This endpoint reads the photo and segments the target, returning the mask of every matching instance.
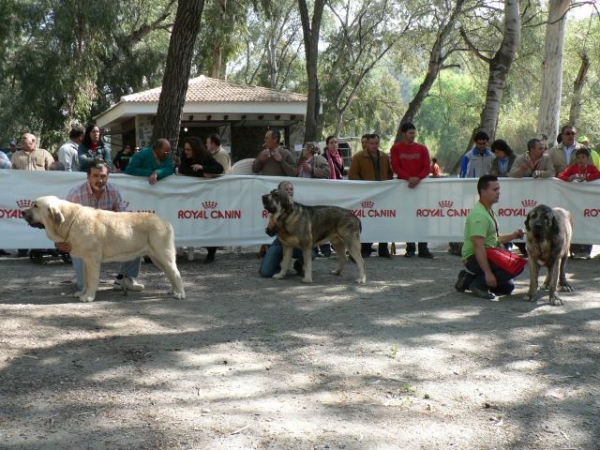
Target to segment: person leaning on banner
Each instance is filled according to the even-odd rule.
[[[512,168],[509,172],[508,177],[515,178],[531,177],[535,179],[550,178],[554,177],[556,174],[551,158],[545,152],[546,148],[544,144],[540,139],[535,138],[529,140],[527,144],[527,153],[516,158],[513,164]]]
[[[468,289],[477,297],[494,301],[495,295],[510,295],[514,289],[513,278],[523,271],[526,260],[499,246],[515,239],[521,239],[524,235],[524,230],[519,229],[509,234],[499,234],[497,216],[491,207],[500,200],[500,185],[496,176],[490,175],[485,175],[479,178],[477,185],[479,200],[470,212],[465,222],[464,235],[464,242],[462,248],[462,257],[465,268],[459,272],[458,279],[455,285],[456,291],[463,292]],[[505,256],[507,261],[516,262],[518,266],[514,271],[503,261],[492,262],[489,258],[495,255]]]
[[[363,146],[363,150],[353,155],[348,175],[349,180],[382,181],[391,180],[393,177],[389,156],[379,149],[379,136],[376,134],[369,134],[362,137],[367,139]],[[391,258],[387,242],[380,242],[378,246],[378,256],[385,258]],[[361,242],[361,254],[363,258],[370,257],[372,250],[372,242]]]
[[[171,146],[168,140],[164,139],[157,139],[152,146],[143,149],[132,156],[126,169],[126,173],[129,175],[147,177],[150,185],[154,185],[160,180],[174,174],[174,168],[171,156]]]
[[[563,171],[571,164],[575,161],[575,154],[576,150],[584,147],[575,140],[577,132],[575,127],[570,124],[566,124],[561,129],[561,131],[557,137],[557,144],[548,150],[547,153],[551,159],[555,170],[557,174]]]
[[[184,150],[181,156],[181,161],[178,170],[179,175],[192,176],[202,178],[209,178],[213,175],[219,175],[224,172],[224,168],[212,155],[206,148],[200,139],[196,137],[187,137],[184,142]]]
[[[37,138],[32,134],[26,133],[22,136],[21,145],[21,150],[14,153],[11,158],[12,170],[39,171],[47,171],[54,162],[54,158],[47,150],[43,149],[37,148]],[[18,249],[17,257],[26,257],[29,253],[29,249]]]
[[[285,176],[296,177],[296,163],[295,159],[290,151],[280,146],[280,142],[281,136],[279,130],[273,129],[266,132],[264,140],[263,150],[258,155],[255,159],[252,166],[252,170],[255,174],[271,176]]]
[[[392,169],[396,174],[398,179],[407,181],[409,189],[416,189],[422,180],[429,176],[430,168],[430,162],[429,151],[426,146],[415,142],[416,134],[416,127],[410,121],[402,124],[400,129],[402,138],[392,146],[390,153]],[[431,259],[435,256],[429,251],[427,242],[419,242],[416,246],[414,242],[407,242],[405,257],[409,258],[414,257],[418,247],[418,257]]]
[[[54,161],[52,154],[45,149],[37,148],[37,138],[32,134],[26,133],[22,136],[21,145],[21,149],[12,154],[11,161],[12,169],[16,170],[37,171],[46,171]]]

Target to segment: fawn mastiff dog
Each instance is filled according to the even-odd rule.
[[[262,196],[263,207],[270,213],[277,228],[277,235],[282,244],[284,249],[280,272],[272,277],[279,279],[285,278],[291,264],[293,248],[298,247],[302,250],[304,262],[304,283],[312,283],[312,262],[311,253],[313,246],[330,241],[338,256],[338,268],[331,272],[334,275],[340,275],[347,263],[346,254],[346,248],[356,263],[359,273],[356,283],[366,283],[364,263],[360,250],[360,239],[361,225],[360,220],[349,210],[334,206],[306,206],[293,202],[292,198],[284,191],[276,189]]]
[[[560,208],[551,208],[545,205],[538,205],[528,213],[525,223],[526,231],[526,242],[529,255],[530,283],[526,300],[531,301],[537,301],[539,271],[541,266],[545,266],[548,272],[541,289],[549,289],[549,302],[553,305],[562,305],[563,302],[556,293],[559,284],[563,292],[572,292],[573,288],[567,283],[565,270],[572,236],[572,219],[570,214],[567,210]]]
[[[54,196],[45,196],[36,199],[32,207],[21,214],[31,226],[45,229],[48,238],[56,242],[69,242],[71,246],[71,255],[82,259],[84,268],[84,290],[75,294],[84,302],[93,302],[98,286],[101,262],[128,261],[140,256],[149,255],[155,265],[163,271],[171,283],[172,289],[171,293],[178,299],[186,298],[182,280],[176,265],[176,253],[173,228],[171,224],[155,214],[147,213],[114,212],[91,208],[60,199]]]

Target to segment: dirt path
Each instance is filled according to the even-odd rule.
[[[152,265],[144,264],[140,281],[146,284],[146,291],[125,296],[109,287],[116,265],[104,266],[102,290],[94,303],[82,304],[73,299],[72,268],[60,262],[37,266],[26,259],[0,258],[0,281],[3,285],[0,308],[0,449],[570,449],[600,449],[600,293],[600,260],[569,262],[569,277],[576,292],[564,295],[565,307],[522,302],[529,274],[520,276],[515,295],[493,303],[455,292],[452,286],[461,261],[439,249],[434,260],[369,258],[366,286],[353,285],[354,265],[341,278],[328,275],[334,260],[317,259],[313,286],[302,285],[296,275],[281,281],[258,278],[256,252],[218,253],[216,263],[179,261],[189,298],[180,302],[166,297],[167,281]]]

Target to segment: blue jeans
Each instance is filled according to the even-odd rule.
[[[136,259],[122,263],[118,273],[133,278],[137,278],[139,274],[141,265],[141,257],[136,258]],[[84,286],[83,269],[83,262],[81,258],[72,257],[72,263],[76,276],[77,289],[79,291],[83,290]]]
[[[283,258],[283,246],[277,237],[270,246],[262,260],[259,269],[259,273],[261,277],[270,278],[281,270],[280,265]],[[297,260],[301,264],[303,265],[303,255],[302,250],[298,248],[293,248],[292,258]],[[316,255],[316,251],[313,247],[312,252],[312,259],[315,259]]]

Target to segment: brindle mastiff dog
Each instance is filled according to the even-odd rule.
[[[558,283],[563,292],[572,292],[573,288],[567,283],[565,269],[572,237],[572,219],[570,214],[567,210],[560,208],[551,208],[545,205],[539,205],[528,213],[525,223],[526,231],[526,242],[529,255],[530,283],[526,301],[537,301],[539,269],[543,265],[549,270],[541,289],[549,289],[549,302],[553,305],[562,305],[563,301],[556,294]]]
[[[357,283],[366,283],[366,278],[363,259],[360,250],[361,246],[360,242],[361,222],[350,210],[334,206],[307,206],[292,202],[292,198],[284,191],[276,189],[267,194],[262,196],[263,205],[270,214],[277,228],[277,235],[284,249],[280,272],[272,277],[282,279],[286,276],[291,264],[293,248],[298,247],[302,250],[304,262],[304,283],[312,283],[312,248],[316,245],[329,241],[338,255],[338,268],[330,273],[334,275],[340,275],[346,264],[346,248],[358,266],[359,276],[356,280]]]

